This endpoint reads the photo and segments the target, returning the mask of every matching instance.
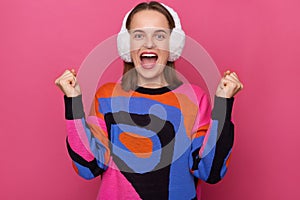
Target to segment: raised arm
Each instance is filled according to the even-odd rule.
[[[107,167],[109,160],[109,155],[110,153],[108,145],[108,140],[105,123],[99,112],[99,106],[96,101],[97,101],[96,96],[89,116],[86,119],[83,107],[80,87],[76,79],[76,73],[72,69],[71,71],[67,70],[55,82],[63,92],[65,94],[64,98],[65,106],[65,114],[67,129],[67,140],[66,140],[68,152],[72,160],[73,167],[80,176],[86,179],[91,179],[100,175]]]
[[[216,183],[221,180],[224,176],[227,170],[230,155],[233,144],[234,134],[234,126],[231,120],[231,112],[233,103],[233,99],[228,99],[219,97],[215,97],[215,101],[213,110],[211,114],[211,118],[210,122],[204,125],[200,126],[195,134],[194,133],[192,144],[192,149],[190,159],[190,165],[191,171],[193,175],[202,180],[209,183]],[[204,109],[208,111],[200,114],[205,115],[210,115],[209,109]],[[202,103],[208,101],[203,100]],[[206,106],[202,105],[202,109]],[[211,108],[208,104],[207,107]],[[226,114],[224,115],[224,111]]]
[[[200,125],[193,137],[192,144],[192,149],[190,157],[190,168],[193,175],[209,183],[216,183],[222,179],[226,173],[230,158],[234,137],[234,125],[231,120],[231,116],[234,98],[233,97],[237,92],[243,88],[243,86],[238,79],[237,74],[227,71],[221,80],[216,93],[214,104],[212,112],[210,112],[210,106],[207,97],[203,96],[199,102]],[[210,121],[206,120],[210,118]]]

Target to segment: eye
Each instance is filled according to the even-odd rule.
[[[137,40],[142,40],[144,38],[144,34],[142,33],[134,33],[133,38]]]
[[[165,39],[166,39],[166,34],[164,33],[156,33],[154,36],[156,40],[161,41]]]

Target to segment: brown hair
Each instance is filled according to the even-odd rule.
[[[126,23],[126,26],[127,30],[130,30],[130,26],[133,16],[138,12],[145,10],[152,10],[157,11],[161,13],[165,16],[168,21],[169,27],[171,29],[175,28],[175,23],[173,18],[169,11],[162,5],[159,3],[155,1],[150,1],[152,2],[144,2],[139,4],[134,8],[133,9],[128,16]],[[123,71],[122,84],[121,82],[122,87],[125,91],[134,90],[137,88],[137,71],[136,71],[133,63],[131,62],[125,62],[124,60],[124,67]],[[172,62],[168,61],[166,66],[163,72],[166,80],[170,88],[173,88],[182,83],[182,81],[177,77],[175,69],[175,65],[174,62]]]

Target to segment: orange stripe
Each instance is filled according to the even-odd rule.
[[[72,162],[72,166],[76,173],[79,174],[79,171],[74,162]]]
[[[205,136],[206,133],[209,127],[209,124],[202,126],[198,128],[197,132],[193,135],[193,138],[197,138],[200,137]]]
[[[231,154],[230,154],[226,162],[226,166],[228,169],[229,164],[231,160]]]
[[[105,132],[97,125],[92,124],[88,123],[90,129],[94,136],[95,137],[103,144],[101,145],[104,145],[106,150],[104,156],[105,160],[105,164],[108,165],[109,160],[110,156],[109,143],[109,141],[107,137],[107,133]]]
[[[125,132],[124,132],[119,135],[120,142],[121,141],[126,148],[127,148],[138,157],[143,158],[149,158],[152,154],[153,144],[151,140],[151,139],[136,134]]]
[[[174,106],[178,108],[180,108],[180,104],[177,98],[179,97],[173,93],[167,93],[164,95],[163,96],[159,95],[154,95],[144,94],[136,92],[130,91],[128,92],[124,91],[119,83],[108,83],[99,88],[96,94],[96,99],[101,98],[108,98],[120,96],[129,97],[146,97],[144,98],[155,100],[167,105]]]
[[[121,84],[117,83],[108,83],[99,88],[96,95],[96,99],[101,98],[108,98],[120,96],[127,97],[142,97],[160,102],[160,103],[178,108],[179,109],[180,109],[184,117],[184,125],[186,129],[187,135],[190,139],[191,137],[191,133],[197,114],[198,110],[198,106],[193,102],[185,95],[180,93],[174,93],[170,92],[163,95],[154,95],[144,94],[136,92],[131,91],[127,92],[122,89]],[[103,119],[103,116],[99,113],[97,113],[97,116]],[[98,104],[95,105],[98,106]]]

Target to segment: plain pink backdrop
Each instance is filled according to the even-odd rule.
[[[73,67],[77,69],[92,49],[102,41],[118,32],[124,14],[140,1],[136,0],[119,1],[115,0],[106,1],[88,0],[30,0],[26,1],[16,0],[0,1],[0,64],[1,68],[0,141],[0,199],[29,199],[33,200],[72,199],[96,199],[100,178],[90,181],[84,180],[76,175],[72,168],[65,146],[65,138],[66,134],[62,93],[54,85],[55,78],[67,68]],[[224,180],[216,185],[203,184],[203,200],[227,199],[236,200],[251,200],[255,199],[274,200],[288,199],[295,200],[300,199],[299,179],[300,159],[299,134],[297,124],[299,93],[300,33],[299,12],[300,4],[298,0],[234,0],[220,1],[214,0],[206,1],[200,0],[178,1],[164,0],[163,2],[177,10],[180,16],[184,30],[207,50],[221,71],[229,68],[238,73],[246,88],[236,98],[233,115],[236,126],[235,146],[229,170]],[[121,72],[121,60],[116,60],[113,65],[115,69],[108,72],[112,77]]]

